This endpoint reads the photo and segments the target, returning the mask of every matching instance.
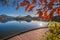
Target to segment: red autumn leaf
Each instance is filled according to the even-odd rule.
[[[43,16],[44,20],[47,20],[48,17],[46,16],[48,15],[47,11],[45,11]]]
[[[52,11],[55,12],[57,8],[53,8]]]
[[[45,0],[40,0],[41,3],[45,3],[47,1]]]
[[[32,0],[32,4],[36,4],[36,0]]]
[[[48,4],[48,9],[52,9],[55,1],[57,0],[50,0],[50,2]]]
[[[47,20],[49,21],[51,19],[51,15],[48,14],[47,18],[48,16]]]
[[[53,3],[49,2],[48,5],[48,9],[52,9],[53,7]]]
[[[60,15],[60,8],[57,9],[57,14]]]
[[[55,12],[57,8],[53,8],[50,13],[49,15],[51,15],[51,19],[54,15],[54,11]]]
[[[28,12],[33,11],[33,8],[36,6],[30,5],[28,8]]]
[[[25,3],[21,3],[20,6],[25,6],[26,4]]]
[[[45,21],[49,21],[51,19],[51,15],[46,12],[48,11],[44,11],[44,13],[43,17]]]
[[[25,9],[25,11],[27,11],[30,5],[27,5]]]
[[[45,5],[43,8],[44,12],[45,11],[47,6]]]
[[[59,0],[55,0],[54,2],[59,2]]]
[[[42,11],[38,10],[37,14],[40,16],[38,16],[39,18],[42,17],[43,14]]]
[[[44,4],[47,5],[47,0],[38,0],[42,3],[46,3]]]
[[[29,9],[28,12],[33,12],[33,9]]]
[[[27,0],[24,2],[24,3],[28,5],[29,4],[31,3]]]
[[[47,11],[44,11],[44,15],[48,16],[46,15],[48,14]]]
[[[24,0],[23,3],[20,4],[20,6],[25,6],[29,4],[30,4],[30,2],[26,0]]]
[[[3,17],[0,17],[0,21],[4,20],[3,19]]]
[[[56,1],[54,0],[50,0],[51,3],[54,3]]]

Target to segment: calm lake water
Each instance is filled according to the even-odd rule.
[[[31,22],[23,21],[10,21],[6,22],[8,21],[2,21],[4,22],[0,22],[0,39],[2,39],[9,36],[19,33],[27,31],[33,29],[44,27],[48,27],[47,26],[48,23],[47,22],[35,21],[29,21]]]

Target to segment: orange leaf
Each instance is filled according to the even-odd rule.
[[[48,17],[47,20],[49,21],[51,19],[51,15],[46,16]]]
[[[55,12],[57,8],[53,8],[50,13],[49,15],[51,15],[51,19],[54,15],[54,11]]]
[[[53,3],[49,2],[48,5],[48,9],[52,9],[53,7]]]
[[[43,16],[44,20],[47,20],[48,16],[47,18],[48,14],[47,11],[45,11]]]
[[[58,8],[57,11],[58,15],[60,15],[60,8]]]
[[[57,2],[60,0],[55,0]]]
[[[44,16],[48,16],[46,15],[48,14],[46,10],[44,13]]]
[[[36,0],[32,0],[32,4],[36,4]]]
[[[21,3],[20,6],[25,6],[26,4],[25,3]]]
[[[35,6],[30,5],[28,8],[28,12],[33,11],[33,9]]]
[[[42,11],[38,10],[37,14],[40,16],[38,16],[39,18],[42,17],[43,14]]]
[[[44,12],[46,9],[46,4],[43,8]]]
[[[50,2],[48,4],[48,9],[52,9],[55,1],[57,0],[50,0]]]
[[[47,3],[47,0],[40,0],[41,3]]]
[[[25,11],[27,11],[30,5],[27,5],[25,9]]]
[[[24,2],[24,3],[28,5],[29,4],[31,3],[27,0]]]
[[[29,4],[30,4],[30,2],[26,0],[24,0],[23,3],[20,4],[20,6],[25,6]]]
[[[54,3],[56,1],[54,0],[50,0],[51,3]]]

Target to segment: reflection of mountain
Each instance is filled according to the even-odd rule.
[[[26,22],[31,22],[31,20],[26,20]]]
[[[53,21],[60,22],[60,16],[55,16],[50,19]]]
[[[1,22],[0,20],[1,23],[5,23],[9,21],[6,20],[2,20]]]

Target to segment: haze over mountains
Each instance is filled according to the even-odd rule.
[[[29,15],[25,16],[21,17],[23,16],[17,16],[17,17],[5,15],[6,14],[2,14],[1,16],[0,14],[0,20],[26,20],[24,21],[29,20],[41,20],[39,19],[43,20],[43,18],[33,17]],[[50,19],[53,21],[60,21],[60,16],[54,16]]]

